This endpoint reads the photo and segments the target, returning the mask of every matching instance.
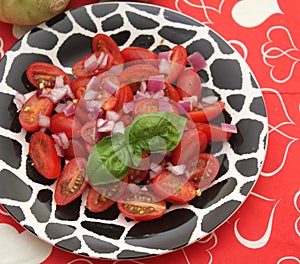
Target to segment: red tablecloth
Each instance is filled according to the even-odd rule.
[[[127,261],[118,261],[98,260],[73,254],[51,246],[32,235],[17,223],[0,207],[0,263],[36,263],[36,261],[46,264],[55,263],[65,264],[76,263],[91,263],[95,264],[106,263],[186,263],[190,264],[215,263],[266,263],[293,264],[300,263],[300,166],[298,166],[300,142],[300,51],[299,18],[300,4],[299,0],[266,0],[262,1],[248,0],[200,0],[172,0],[166,1],[154,0],[149,3],[167,7],[187,14],[204,23],[215,30],[234,46],[243,56],[253,71],[263,92],[267,108],[269,120],[269,139],[266,159],[259,179],[247,200],[231,218],[213,233],[204,239],[186,247],[168,254],[147,259]],[[20,37],[22,30],[9,24],[0,23],[0,59]],[[72,0],[69,8],[97,2],[90,0]],[[32,255],[38,260],[32,262]]]

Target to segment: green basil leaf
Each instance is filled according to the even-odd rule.
[[[163,152],[167,151],[171,151],[176,148],[180,141],[186,124],[186,118],[179,115],[168,112],[154,112],[140,115],[135,118],[130,126],[126,129],[126,133],[128,136],[128,142],[132,149],[137,149],[137,148],[153,153]]]
[[[93,185],[105,184],[115,182],[120,180],[124,178],[127,174],[129,170],[131,163],[131,156],[125,139],[125,135],[119,133],[113,134],[115,135],[105,137],[95,145],[92,151],[89,156],[86,169],[89,182]]]

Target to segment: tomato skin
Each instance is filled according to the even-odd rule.
[[[208,140],[211,142],[216,142],[225,141],[229,139],[233,133],[222,130],[220,126],[212,124],[204,123],[195,123],[195,127],[199,130],[203,131],[207,136]]]
[[[76,138],[77,139],[73,139],[69,140],[69,144],[68,148],[64,150],[64,158],[67,160],[71,160],[77,157],[80,157],[87,158],[87,154],[88,155],[86,150],[85,147],[83,140]]]
[[[84,141],[90,145],[92,145],[96,144],[97,139],[96,136],[96,122],[97,121],[93,120],[86,123],[82,126],[80,131],[81,137]]]
[[[207,122],[215,118],[219,115],[221,114],[225,107],[225,103],[221,100],[211,104],[203,104],[204,108],[199,110],[195,109],[193,111],[189,112],[187,112],[187,116],[193,120],[195,122]]]
[[[50,131],[54,134],[62,132],[64,132],[69,139],[80,136],[81,123],[79,122],[77,118],[72,115],[71,116],[67,116],[62,112],[53,115],[50,120]]]
[[[19,115],[19,121],[22,127],[23,128],[27,131],[32,132],[36,131],[40,129],[39,122],[39,114],[42,114],[46,116],[50,117],[51,114],[54,108],[54,104],[49,98],[43,97],[38,98],[35,92],[25,103],[22,108]]]
[[[136,194],[128,193],[122,197],[122,201],[118,202],[118,207],[121,213],[127,217],[133,220],[138,221],[147,221],[159,218],[165,213],[166,209],[166,203],[164,200],[160,200],[156,195],[148,191],[141,191]]]
[[[100,34],[95,35],[92,41],[92,48],[93,52],[100,52],[98,51],[108,52],[112,55],[114,64],[119,65],[123,64],[125,62],[124,61],[118,46],[116,42],[109,36],[104,34],[98,33]]]
[[[171,99],[172,101],[177,102],[180,100],[180,97],[177,90],[174,87],[174,86],[169,83],[165,83],[164,93],[164,97],[165,96]]]
[[[209,153],[200,153],[200,154],[196,162],[194,161],[190,163],[193,164],[189,166],[192,168],[187,168],[187,170],[189,170],[191,174],[189,179],[190,183],[191,181],[195,187],[196,188],[201,190],[202,191],[208,188],[211,183],[217,175],[219,170],[220,166],[218,159],[211,154]]]
[[[71,77],[61,69],[58,67],[49,63],[41,62],[35,62],[30,64],[26,71],[26,75],[28,79],[31,84],[38,88],[53,88],[55,84],[56,77],[61,76],[65,77],[64,78],[64,83],[66,84],[70,84],[71,82]]]
[[[146,63],[150,63],[155,66],[157,66],[157,63],[158,55],[154,52],[150,50],[140,47],[135,47],[131,46],[131,47],[124,48],[121,52],[123,58],[125,63],[137,61],[137,63],[141,63],[141,61],[145,61]]]
[[[195,96],[197,96],[198,100],[201,98],[202,91],[202,87],[201,80],[198,74],[192,69],[187,69],[179,76],[177,84],[177,91],[180,97],[181,98]]]
[[[87,85],[91,79],[91,77],[82,76],[82,77],[75,78],[71,83],[70,86],[72,91],[77,99],[80,100],[84,94]]]
[[[172,152],[172,163],[175,165],[181,164],[185,164],[196,155],[197,156],[206,149],[208,142],[206,134],[200,130],[194,129],[189,129],[183,133],[182,138],[179,144]]]
[[[146,80],[151,76],[160,75],[158,68],[153,66],[154,65],[146,64],[135,64],[133,65],[128,67],[124,69],[124,71],[120,74],[119,78],[121,85],[129,85],[131,88],[133,92],[135,92],[139,89],[140,83],[141,81]]]
[[[80,196],[88,185],[88,181],[86,175],[85,166],[86,168],[86,160],[83,158],[74,158],[67,163],[63,169],[61,174],[58,178],[55,189],[54,195],[54,199],[57,205],[62,206],[66,205],[73,201]]]
[[[85,61],[90,58],[93,54],[89,54],[85,56],[73,65],[72,70],[73,75],[77,77],[84,77],[93,76],[106,71],[113,65],[113,58],[111,54],[109,53],[105,53],[108,55],[108,59],[106,65],[103,67],[102,68],[98,67],[94,70],[92,71],[88,71],[84,66]],[[101,53],[102,52],[95,52],[95,54],[98,59]]]
[[[171,173],[167,171],[163,171],[157,174],[153,180],[152,187],[153,190],[158,196],[163,197],[168,201],[175,203],[185,203],[195,198],[196,194],[196,190],[193,184],[189,181],[187,181],[185,177],[180,176],[176,176]]]
[[[55,179],[60,175],[61,169],[61,158],[57,155],[56,150],[54,145],[54,141],[52,137],[43,132],[38,131],[31,135],[29,145],[29,155],[31,159],[36,170],[42,175],[46,178],[51,179]]]
[[[187,63],[187,53],[186,49],[182,46],[181,45],[177,45],[172,48],[171,51],[172,52],[170,60],[171,61],[170,70],[169,74],[166,77],[166,82],[173,83],[179,76],[185,68],[185,67]]]
[[[113,205],[123,194],[127,186],[128,179],[126,176],[122,181],[116,182],[113,183],[100,185],[93,187],[90,188],[87,198],[86,203],[87,208],[92,212],[97,213],[105,211],[107,209]]]
[[[116,94],[117,101],[115,107],[114,106],[114,111],[118,112],[122,110],[124,104],[130,102],[134,100],[134,97],[131,89],[130,86],[127,85],[123,85],[125,86],[120,87]]]

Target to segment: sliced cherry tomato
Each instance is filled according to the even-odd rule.
[[[72,72],[74,76],[79,77],[93,76],[106,71],[113,65],[113,58],[111,54],[109,53],[105,53],[106,56],[107,54],[107,60],[104,60],[104,65],[101,63],[94,67],[93,68],[92,66],[90,70],[89,67],[85,67],[85,64],[87,60],[91,59],[92,56],[96,56],[96,60],[98,60],[102,53],[103,52],[94,52],[96,53],[89,54],[84,57],[76,63],[74,64],[72,68]]]
[[[54,199],[57,205],[62,206],[68,204],[73,201],[81,195],[88,185],[88,181],[86,175],[86,160],[83,158],[76,158],[71,160],[67,163],[63,169],[61,174],[57,180],[54,195]]]
[[[92,41],[92,46],[93,52],[100,52],[98,51],[108,52],[112,55],[114,64],[119,65],[120,65],[124,63],[121,53],[117,44],[110,36],[103,34],[100,33],[100,34],[95,35]]]
[[[213,180],[214,180],[218,173],[220,166],[218,159],[211,154],[209,153],[201,153],[196,161],[191,162],[189,166],[187,166],[187,170],[191,173],[189,180],[194,184],[194,186],[202,191],[209,187],[209,186]]]
[[[39,98],[35,95],[37,94],[35,92],[25,103],[22,108],[19,115],[19,121],[22,127],[27,131],[32,132],[36,131],[40,129],[39,120],[39,115],[42,114],[49,117],[50,116],[52,112],[54,107],[54,103],[48,98],[43,97]]]
[[[202,90],[201,80],[197,72],[196,72],[192,69],[187,69],[179,76],[177,84],[177,89],[178,93],[181,98],[195,96],[197,96],[198,100],[201,98]]]
[[[168,76],[167,74],[166,80],[167,82],[172,83],[176,80],[185,68],[186,67],[187,59],[187,53],[186,49],[182,46],[180,45],[176,45],[178,46],[174,46],[171,51],[172,52],[171,55],[170,62],[171,62],[170,66],[170,70]]]
[[[109,95],[107,99],[102,107],[102,109],[106,111],[114,109],[116,105],[117,101],[117,97],[114,95]]]
[[[195,126],[197,129],[202,131],[207,135],[208,141],[212,142],[225,141],[230,138],[230,136],[233,134],[230,132],[224,131],[220,126],[210,123],[211,124],[205,123],[195,123]]]
[[[70,84],[71,82],[71,77],[61,69],[58,67],[48,63],[40,62],[35,62],[31,64],[30,64],[26,72],[26,75],[28,79],[31,84],[38,88],[53,88],[55,84],[56,78],[56,77],[61,76],[63,76],[65,85],[66,84]]]
[[[201,108],[194,108],[193,111],[189,112],[187,112],[188,117],[189,117],[195,122],[207,122],[215,118],[219,115],[221,114],[225,107],[225,103],[222,101],[217,101],[217,102],[210,104],[203,103],[201,106]]]
[[[91,77],[78,77],[73,80],[70,85],[71,89],[78,100],[80,100],[84,94],[87,85],[91,79]]]
[[[124,48],[121,52],[123,58],[125,63],[137,61],[137,63],[142,63],[142,61],[145,61],[145,63],[150,63],[155,66],[157,66],[158,60],[157,62],[158,56],[155,52],[141,47],[135,47],[131,46],[131,47]]]
[[[208,141],[207,138],[206,134],[200,130],[194,129],[189,129],[183,133],[181,141],[177,147],[172,151],[172,163],[175,165],[181,164],[185,164],[192,158],[199,155],[199,153],[204,152],[207,146]]]
[[[159,100],[152,98],[147,98],[139,101],[134,105],[133,110],[133,115],[135,116],[146,113],[158,112],[159,110]]]
[[[50,131],[55,134],[56,133],[64,132],[69,139],[77,137],[81,136],[80,135],[81,124],[77,118],[72,115],[71,116],[67,116],[62,112],[54,114],[51,118],[50,123]]]
[[[129,68],[124,69],[122,73],[120,74],[119,79],[122,86],[125,85],[129,85],[131,88],[133,92],[135,92],[139,89],[141,81],[145,80],[146,81],[151,76],[160,75],[158,68],[153,66],[154,65],[146,64],[136,64],[134,65],[127,67]]]
[[[146,151],[142,152],[142,160],[139,166],[135,167],[131,167],[127,175],[128,178],[130,183],[138,184],[142,182],[146,177],[150,168],[150,160],[149,155]]]
[[[180,100],[180,97],[177,91],[174,87],[174,86],[169,83],[165,83],[164,91],[164,95],[172,100],[172,101],[177,102]]]
[[[125,86],[120,87],[116,94],[117,101],[115,106],[114,111],[118,112],[122,110],[120,109],[123,109],[123,105],[126,103],[130,102],[134,100],[134,97],[131,88],[127,85],[123,85]]]
[[[187,181],[185,177],[180,176],[176,176],[171,173],[167,171],[163,171],[157,174],[153,180],[152,187],[153,191],[158,195],[163,198],[164,198],[168,201],[175,203],[185,203],[191,200],[195,197],[197,193],[195,188],[193,184],[189,181]]]
[[[75,138],[77,139],[73,139],[69,140],[69,144],[68,148],[64,150],[64,158],[67,160],[71,160],[77,157],[80,157],[87,158],[87,152],[85,148],[84,141],[79,138]]]
[[[121,197],[125,190],[127,186],[128,178],[125,177],[122,181],[115,182],[113,183],[100,185],[90,188],[87,198],[86,205],[88,209],[92,212],[97,213],[102,212],[109,208],[110,207]]]
[[[29,155],[31,159],[36,170],[42,175],[46,178],[51,179],[55,179],[60,175],[61,169],[61,158],[57,154],[54,141],[52,137],[43,132],[36,132],[31,135],[29,145]]]
[[[86,123],[82,126],[80,131],[82,139],[87,143],[91,145],[97,144],[96,143],[98,139],[98,135],[96,133],[96,122],[97,121],[93,120]]]
[[[161,200],[149,191],[141,191],[138,193],[133,194],[129,193],[123,197],[121,202],[118,202],[118,207],[122,214],[129,218],[133,220],[140,221],[147,221],[159,218],[165,213],[166,209],[166,202],[163,200]]]

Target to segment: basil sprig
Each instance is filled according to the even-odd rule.
[[[146,151],[150,153],[154,153],[171,151],[176,148],[180,141],[186,124],[186,118],[179,115],[168,112],[156,112],[139,115],[135,118],[130,126],[127,127],[124,134],[118,133],[108,136],[102,139],[94,146],[92,151],[89,156],[86,169],[89,182],[93,185],[105,184],[115,182],[124,178],[127,174],[131,165],[138,166],[142,158],[142,151]]]

